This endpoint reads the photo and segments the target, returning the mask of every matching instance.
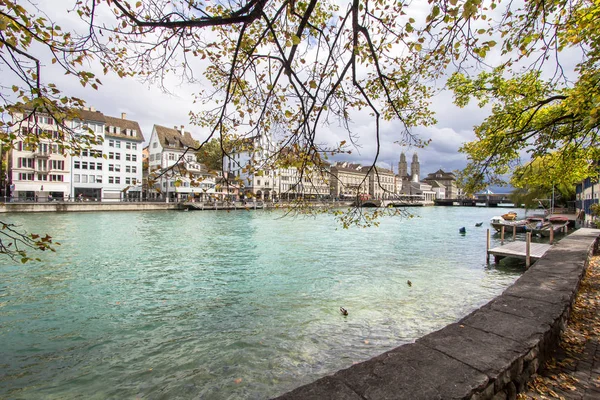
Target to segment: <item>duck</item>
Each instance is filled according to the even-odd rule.
[[[340,307],[340,311],[342,315],[346,316],[348,315],[348,311],[343,307]]]
[[[477,227],[481,227],[483,223],[484,222],[478,222],[480,223],[476,223],[475,226]]]
[[[465,227],[461,227],[459,230],[459,233],[464,234],[466,233],[466,229]]]
[[[407,280],[407,283],[409,287],[412,287],[412,282],[409,280]]]

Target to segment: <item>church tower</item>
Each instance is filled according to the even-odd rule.
[[[420,171],[420,164],[419,162],[417,153],[414,153],[413,158],[412,156],[411,171],[411,176],[412,180],[417,182],[419,181]]]
[[[402,152],[400,156],[400,160],[398,164],[398,175],[403,178],[408,175],[408,169],[405,154]]]

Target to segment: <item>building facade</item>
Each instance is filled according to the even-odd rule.
[[[159,199],[169,201],[211,201],[216,199],[216,176],[208,171],[205,166],[197,162],[194,149],[197,145],[189,132],[185,131],[184,126],[171,128],[158,125],[154,125],[148,145],[148,196],[152,199]]]
[[[433,185],[433,182],[438,182],[445,187],[445,198],[452,199],[459,199],[459,192],[456,183],[456,176],[451,172],[444,172],[441,168],[439,170],[435,172],[427,175],[428,176],[422,180]]]
[[[77,111],[77,118],[64,122],[71,132],[65,133],[51,117],[38,112],[30,115],[15,114],[15,118],[22,122],[9,161],[11,172],[11,186],[13,198],[28,201],[76,200],[87,201],[116,201],[128,198],[139,198],[140,189],[135,190],[141,183],[142,172],[141,163],[141,144],[144,139],[138,122],[125,119],[125,113],[120,119],[107,116],[91,107]],[[76,155],[71,155],[71,151],[60,147],[61,141],[66,134],[74,136],[74,140],[84,135],[94,135],[97,143],[83,149]],[[35,131],[39,133],[44,132],[43,138],[36,144],[28,143],[28,134]],[[115,148],[108,147],[112,144]]]

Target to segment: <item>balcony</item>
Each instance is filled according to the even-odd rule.
[[[41,150],[34,152],[34,157],[37,158],[49,158],[50,156],[50,152],[48,151],[39,151]]]

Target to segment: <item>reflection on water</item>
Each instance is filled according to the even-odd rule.
[[[43,254],[43,261],[22,266],[0,259],[0,397],[39,398],[123,398],[127,397],[198,398],[268,398],[422,336],[460,318],[500,293],[522,272],[522,264],[485,265],[486,227],[477,228],[473,225],[498,213],[492,209],[432,208],[414,209],[421,218],[384,220],[379,228],[342,230],[330,217],[280,219],[281,213],[264,211],[19,214],[10,217],[30,231],[47,232],[62,244],[56,254]],[[350,310],[346,318],[339,313],[339,306]],[[457,234],[460,226],[467,226],[467,235]]]

